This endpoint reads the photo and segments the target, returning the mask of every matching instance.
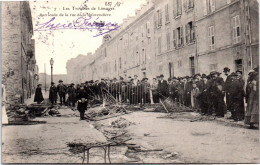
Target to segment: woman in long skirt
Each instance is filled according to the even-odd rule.
[[[41,89],[41,84],[38,84],[36,89],[35,94],[34,102],[38,102],[36,103],[39,104],[44,100]]]
[[[251,129],[254,128],[254,124],[259,124],[259,101],[258,103],[259,96],[258,91],[259,93],[259,88],[258,73],[252,70],[252,71],[249,72],[249,76],[247,85],[246,90],[246,96],[247,108],[245,116],[245,124],[249,124]]]

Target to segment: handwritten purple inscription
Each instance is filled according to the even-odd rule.
[[[36,25],[36,29],[33,31],[50,31],[54,30],[71,29],[77,29],[88,30],[92,31],[93,30],[97,30],[98,32],[99,33],[92,37],[102,36],[100,35],[102,35],[118,29],[120,26],[117,25],[119,24],[108,22],[107,23],[103,21],[97,22],[98,21],[93,21],[91,16],[88,16],[88,18],[83,17],[79,17],[71,22],[67,23],[55,23],[55,21],[56,17],[53,17],[48,21],[44,23],[37,23]],[[98,17],[97,19],[94,20],[98,20]]]

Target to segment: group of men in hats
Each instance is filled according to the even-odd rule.
[[[140,81],[135,74],[133,79],[130,75],[126,80],[122,76],[118,79],[115,78],[111,80],[107,79],[101,79],[101,81],[96,80],[95,83],[93,80],[80,84],[78,84],[75,88],[73,83],[68,86],[64,85],[62,80],[60,80],[58,85],[56,88],[53,82],[51,83],[49,99],[53,104],[57,103],[57,94],[59,95],[61,105],[66,103],[65,95],[68,94],[68,99],[67,104],[74,107],[76,102],[78,101],[78,108],[81,113],[81,119],[83,119],[87,104],[89,99],[94,98],[98,98],[102,99],[102,92],[109,92],[118,102],[134,104],[158,103],[166,98],[170,98],[181,106],[185,106],[193,108],[203,115],[210,115],[214,114],[218,117],[224,117],[225,112],[230,111],[232,115],[230,118],[236,121],[245,119],[245,111],[244,98],[246,98],[247,103],[252,104],[256,102],[251,100],[256,98],[256,91],[254,97],[250,92],[255,91],[256,85],[258,91],[258,84],[255,83],[256,79],[254,75],[258,75],[258,68],[250,72],[246,93],[244,90],[245,83],[242,77],[242,71],[238,70],[235,72],[230,73],[230,69],[226,66],[223,70],[223,74],[213,70],[209,75],[203,74],[195,74],[194,76],[174,77],[168,79],[168,81],[164,80],[164,75],[162,74],[152,79],[151,85],[148,81],[148,78],[144,78]],[[254,107],[251,106],[251,112],[255,115]],[[251,119],[251,113],[247,115],[247,120]],[[253,74],[254,78],[249,79]],[[255,116],[253,121],[256,122]]]

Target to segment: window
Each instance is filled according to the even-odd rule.
[[[150,34],[151,34],[150,29],[150,22],[147,22],[146,25],[146,35],[149,39],[151,37]]]
[[[186,24],[185,31],[186,29],[186,34],[185,32],[186,36],[186,44],[193,43],[195,40],[195,32],[193,24],[193,22],[188,22],[190,23]]]
[[[143,39],[145,35],[144,28],[145,27],[141,26],[141,37],[143,41]]]
[[[106,48],[106,46],[103,51],[105,57],[107,57]]]
[[[128,40],[129,38],[128,33],[127,33],[124,38],[124,41],[125,47],[128,47]]]
[[[235,44],[240,42],[241,40],[240,25],[240,18],[238,14],[237,16],[233,17],[233,43]]]
[[[210,64],[209,67],[210,71],[214,71],[218,70],[218,65],[216,64]]]
[[[167,50],[170,50],[170,32],[168,32],[166,33],[167,45]]]
[[[194,0],[188,0],[186,1],[187,5],[187,9],[190,9],[194,7]]]
[[[177,48],[176,37],[176,32],[177,31],[173,30],[173,47],[176,48]]]
[[[207,13],[211,13],[215,11],[215,0],[206,0],[207,6]]]
[[[119,59],[119,69],[123,68],[122,67],[121,60],[121,56]]]
[[[139,52],[140,51],[136,51],[136,66],[140,65],[139,64],[140,57]]]
[[[157,28],[161,27],[162,25],[162,14],[161,10],[157,10],[157,14],[158,22]]]
[[[159,65],[159,71],[162,72],[163,70],[163,65]]]
[[[171,22],[170,21],[169,16],[169,5],[167,3],[165,6],[165,18],[166,22],[165,23]]]
[[[208,26],[208,30],[209,44],[209,50],[213,50],[215,47],[215,41],[214,32],[215,34],[214,30],[214,26],[210,26],[209,28]]]
[[[182,0],[177,0],[177,16],[181,15],[182,13]]]
[[[183,27],[179,27],[178,29],[177,27],[177,35],[178,43],[178,47],[184,46],[183,45]]]
[[[189,60],[190,58],[190,72],[192,76],[195,75],[195,64],[194,57],[190,57]]]
[[[117,71],[117,64],[115,59],[115,71]]]
[[[178,60],[178,66],[179,68],[182,67],[182,61],[180,60]]]
[[[161,53],[161,37],[159,37],[158,40],[158,53]]]
[[[141,60],[142,58],[141,64],[146,64],[146,53],[145,49],[142,49]]]

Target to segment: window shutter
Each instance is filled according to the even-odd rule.
[[[180,33],[181,41],[181,45],[183,45],[183,26],[181,26],[180,29]]]
[[[207,15],[207,0],[203,0],[203,5],[204,9],[203,7],[204,11],[204,15]]]
[[[162,10],[159,11],[160,21],[159,19],[160,23],[160,26],[162,26]]]
[[[158,28],[157,27],[157,18],[158,20],[157,16],[157,12],[155,12],[154,17],[154,29]]]
[[[193,8],[194,6],[194,0],[189,0],[190,2],[190,7]]]
[[[196,40],[195,31],[195,27],[193,23],[192,26],[192,41],[194,42]]]
[[[146,25],[146,34],[149,39],[150,37],[150,22],[147,22]]]
[[[173,45],[175,49],[176,47],[176,32],[177,31],[173,30]]]
[[[236,17],[234,17],[232,18],[233,30],[233,43],[236,43]]]
[[[214,12],[215,10],[215,0],[211,0],[211,12]]]
[[[188,3],[190,3],[188,1],[190,0],[183,0],[183,5],[184,11],[187,11],[188,7]]]
[[[177,0],[173,0],[173,17],[174,19],[177,15]]]
[[[189,29],[189,24],[186,24],[185,27],[185,34],[186,40],[186,44],[189,44],[189,34],[188,36],[189,31],[188,33],[189,30],[188,27]]]

